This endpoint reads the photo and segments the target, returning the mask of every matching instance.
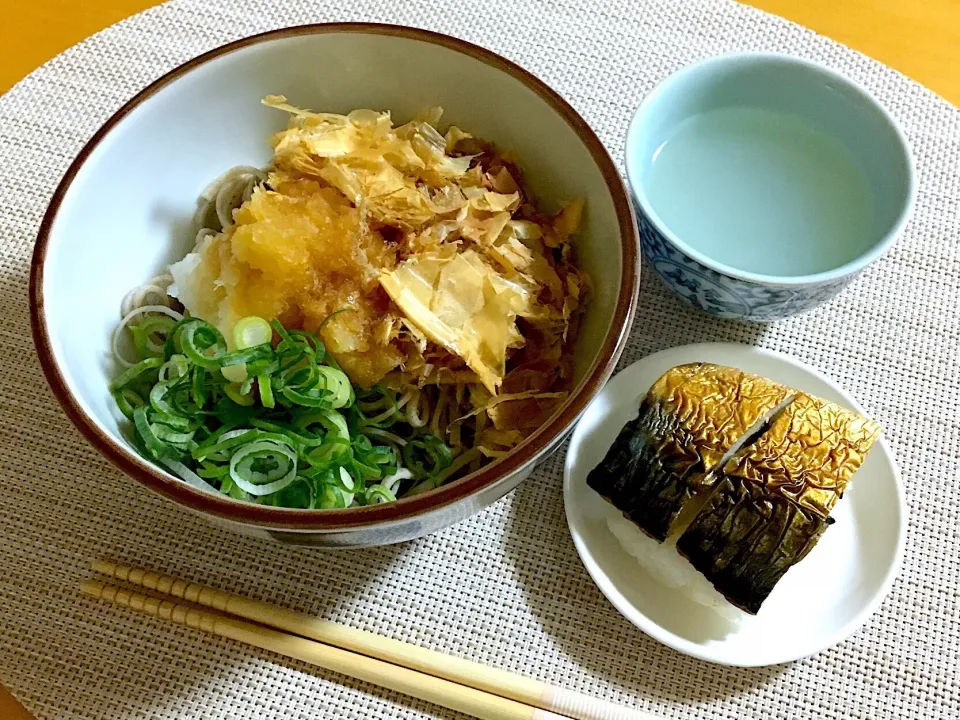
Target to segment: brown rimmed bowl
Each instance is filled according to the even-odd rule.
[[[30,296],[34,339],[46,377],[67,415],[99,452],[139,483],[204,517],[238,531],[292,543],[332,547],[357,547],[405,541],[446,527],[489,505],[517,486],[561,442],[610,375],[622,351],[634,313],[639,277],[638,243],[634,218],[620,174],[596,135],[569,104],[536,77],[501,56],[458,39],[407,27],[366,24],[329,24],[287,28],[246,38],[213,50],[173,70],[136,95],[97,132],[70,167],[54,195],[41,226],[32,263]],[[192,487],[141,457],[127,440],[129,428],[106,388],[117,371],[111,356],[110,339],[124,294],[188,252],[192,245],[191,220],[199,193],[214,178],[234,164],[266,165],[271,155],[266,139],[286,123],[282,114],[259,105],[267,94],[285,94],[295,105],[342,113],[358,108],[388,109],[400,121],[433,104],[444,107],[444,119],[516,153],[532,191],[547,208],[583,196],[587,207],[577,249],[580,264],[592,278],[594,291],[576,344],[576,386],[565,406],[506,457],[435,491],[389,504],[342,510],[293,510],[243,503]]]

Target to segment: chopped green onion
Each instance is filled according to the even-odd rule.
[[[417,430],[407,422],[395,390],[383,387],[357,391],[317,336],[254,317],[242,319],[232,331],[232,352],[217,328],[201,319],[147,315],[132,331],[139,361],[118,375],[109,388],[121,412],[132,421],[137,449],[188,483],[238,500],[280,507],[339,508],[395,501],[399,495],[421,492],[441,484],[468,461],[461,457],[454,461],[450,450],[440,439]]]
[[[230,461],[230,476],[236,485],[249,494],[256,496],[267,495],[283,489],[296,478],[298,455],[287,446],[272,441],[259,441],[241,447],[234,453]]]
[[[198,318],[190,317],[185,317],[177,322],[168,334],[164,350],[164,356],[167,360],[175,354],[183,352],[181,338],[183,329],[189,325],[204,322]]]
[[[397,499],[395,494],[383,484],[374,484],[367,488],[365,498],[367,504],[374,504],[388,502],[392,502]]]
[[[255,429],[234,429],[219,435],[215,434],[199,445],[193,452],[194,458],[201,461],[206,458],[213,457],[256,438],[258,434]]]
[[[424,479],[434,476],[450,466],[453,461],[452,453],[445,443],[432,434],[428,434],[407,443],[402,450],[404,464],[414,475],[418,479]]]
[[[328,468],[333,465],[341,466],[349,462],[352,458],[352,450],[349,442],[337,438],[332,439],[320,446],[310,451],[305,458],[310,465],[317,468]]]
[[[134,411],[134,421],[137,434],[143,443],[148,453],[156,459],[175,459],[179,453],[168,443],[159,438],[156,434],[148,416],[149,409],[146,405],[138,408]]]
[[[165,382],[159,382],[150,390],[149,400],[154,409],[158,412],[174,416],[179,414],[174,410],[166,400],[166,396],[173,383]]]
[[[298,478],[287,487],[273,494],[261,497],[262,503],[276,507],[299,508],[307,509],[314,506],[314,495],[312,487],[310,484]]]
[[[146,317],[137,324],[129,326],[137,352],[140,357],[163,357],[166,340],[176,323],[173,318],[165,315],[154,315]],[[159,336],[162,340],[154,342],[153,335]]]
[[[301,392],[293,388],[283,386],[280,390],[281,395],[293,404],[316,408],[330,407],[327,392],[314,388],[310,388],[305,392]]]
[[[181,354],[174,354],[162,365],[159,371],[158,376],[161,381],[175,380],[185,376],[189,372],[190,364],[186,356]]]
[[[193,367],[193,379],[191,384],[192,398],[193,402],[198,408],[202,408],[205,404],[209,395],[207,385],[207,374],[202,368]]]
[[[222,479],[220,491],[233,499],[243,501],[250,501],[255,500],[255,498],[238,487],[228,473],[227,476]]]
[[[142,375],[150,371],[160,368],[164,362],[162,358],[149,358],[142,360],[132,367],[125,370],[113,381],[109,387],[112,392],[128,386],[134,381],[140,379]]]
[[[267,431],[261,435],[278,439],[289,444],[294,447],[309,448],[324,444],[324,439],[313,434],[285,424],[262,419],[253,419],[250,424],[257,429]]]
[[[254,404],[254,398],[249,395],[242,392],[242,387],[237,385],[236,383],[231,383],[223,387],[223,389],[226,395],[236,404],[244,407],[248,407]]]
[[[170,469],[185,481],[199,489],[208,491],[215,490],[210,484],[205,482],[201,477],[192,471],[183,464],[175,460],[169,459],[163,459],[162,463]]]
[[[290,340],[290,334],[282,325],[278,320],[274,319],[275,320],[270,321],[271,328],[280,336],[281,340],[281,344]]]
[[[289,333],[291,341],[296,345],[303,347],[305,352],[314,359],[318,363],[324,360],[326,356],[326,350],[324,345],[317,335],[295,330],[291,330]]]
[[[196,427],[196,423],[193,419],[185,417],[163,413],[152,410],[150,414],[150,420],[155,423],[159,423],[182,430],[187,430]]]
[[[220,371],[225,379],[232,383],[242,383],[246,381],[248,377],[246,363],[241,363],[233,365],[228,365],[221,368]]]
[[[275,401],[272,389],[272,382],[269,375],[264,373],[257,376],[257,385],[261,404],[266,408],[271,409],[275,407]]]
[[[197,470],[197,474],[202,478],[209,479],[221,479],[229,475],[229,466],[217,466],[211,463],[203,462]]]
[[[153,426],[154,434],[161,440],[174,445],[189,443],[193,438],[196,431],[183,432],[179,432],[175,429],[159,423]]]
[[[399,406],[394,390],[375,384],[370,390],[363,393],[362,399],[358,398],[355,407],[360,419],[360,424],[366,427],[386,428],[396,423],[401,417]]]
[[[323,410],[309,413],[303,416],[296,421],[296,426],[305,430],[310,428],[313,424],[319,424],[328,432],[346,441],[350,441],[350,432],[346,421],[342,414],[334,410]]]
[[[407,444],[407,440],[394,433],[374,427],[364,427],[362,431],[367,437],[376,438],[395,445],[396,447],[401,448]]]
[[[321,509],[336,509],[346,507],[344,495],[334,485],[324,485],[317,500],[317,506]]]
[[[250,364],[273,361],[274,356],[274,352],[269,344],[262,344],[252,347],[238,350],[220,355],[216,357],[217,364],[222,367],[227,367],[242,364]]]
[[[479,449],[471,449],[458,456],[447,468],[433,476],[426,479],[416,485],[407,492],[405,497],[418,495],[438,487],[450,477],[460,470],[481,457]]]
[[[273,335],[273,330],[270,324],[262,318],[253,316],[243,318],[236,323],[232,333],[232,337],[235,347],[241,350],[270,343]]]
[[[326,366],[318,366],[318,371],[321,376],[321,381],[326,391],[332,395],[330,402],[332,408],[337,409],[344,407],[349,403],[352,392],[352,386],[346,374],[341,370]]]
[[[146,403],[141,396],[130,388],[122,388],[113,392],[112,394],[117,404],[121,411],[128,419],[133,420],[133,416],[135,409],[142,406]]]
[[[395,495],[402,482],[413,478],[412,472],[405,468],[400,468],[394,473],[384,478],[380,484]]]
[[[356,482],[344,466],[339,467],[340,485],[348,492],[352,492],[356,487]]]
[[[183,351],[191,361],[200,366],[208,369],[219,368],[222,364],[221,357],[227,353],[226,343],[221,333],[212,325],[203,321],[196,321],[183,326],[180,335],[180,341]]]

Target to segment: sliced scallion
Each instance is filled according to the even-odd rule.
[[[289,447],[272,441],[258,441],[241,447],[235,451],[230,461],[230,477],[238,487],[253,496],[269,495],[284,488],[292,482],[296,476],[298,458],[296,453]]]
[[[442,441],[407,422],[405,408],[412,396],[409,392],[398,400],[396,391],[383,387],[357,391],[317,336],[257,318],[243,318],[231,336],[231,352],[218,328],[197,318],[182,318],[174,311],[139,316],[133,335],[138,361],[119,374],[109,388],[121,412],[133,421],[136,444],[142,453],[192,485],[240,500],[282,507],[338,508],[394,501],[406,487],[406,494],[421,492],[440,484],[464,465]]]
[[[267,321],[259,317],[251,316],[243,318],[236,323],[232,333],[232,337],[235,347],[241,350],[270,343],[273,335],[273,329]]]
[[[256,400],[248,394],[244,394],[242,391],[242,386],[235,383],[229,383],[223,387],[224,392],[227,396],[231,400],[238,405],[245,407],[249,407],[253,405]]]

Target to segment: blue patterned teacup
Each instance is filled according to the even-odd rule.
[[[717,56],[692,65],[666,79],[645,98],[632,121],[626,141],[627,174],[637,212],[642,248],[650,264],[666,285],[695,307],[719,317],[768,322],[808,311],[839,293],[861,271],[890,248],[910,216],[916,192],[914,164],[903,133],[890,115],[858,84],[821,65],[779,54],[749,53]]]

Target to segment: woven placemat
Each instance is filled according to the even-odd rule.
[[[724,0],[544,1],[526,0],[342,0],[176,0],[110,28],[51,61],[0,99],[0,359],[0,679],[43,718],[317,718],[455,717],[432,707],[211,637],[80,599],[77,588],[91,559],[105,556],[153,567],[677,718],[958,718],[960,493],[957,476],[960,447],[960,111],[897,73],[848,49],[769,15]],[[686,308],[644,272],[637,322],[623,364],[673,344],[719,340],[749,342],[789,353],[835,377],[884,425],[902,469],[912,518],[903,573],[883,606],[861,631],[831,650],[791,665],[746,671],[709,665],[666,649],[623,620],[593,585],[577,558],[562,515],[560,452],[510,497],[454,528],[407,545],[335,554],[269,545],[215,529],[126,479],[87,446],[56,406],[36,362],[28,325],[27,282],[31,249],[43,210],[68,163],[100,124],[138,89],[186,59],[234,38],[288,24],[362,19],[422,26],[479,42],[522,64],[569,98],[619,159],[630,114],[655,83],[687,62],[726,50],[781,50],[826,62],[868,86],[901,121],[914,147],[921,177],[917,216],[893,251],[829,305],[800,318],[761,328],[711,320]]]

